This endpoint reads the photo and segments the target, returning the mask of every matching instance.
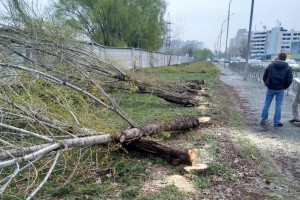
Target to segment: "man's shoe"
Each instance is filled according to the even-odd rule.
[[[284,125],[281,123],[277,123],[279,124],[274,124],[274,127],[282,127]]]
[[[288,121],[291,123],[298,122],[300,122],[300,120],[294,119]]]
[[[260,122],[260,125],[263,126],[267,126],[269,125],[265,122]]]

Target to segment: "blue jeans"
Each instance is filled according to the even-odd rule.
[[[284,94],[284,90],[274,90],[268,89],[266,95],[265,102],[261,117],[262,118],[261,123],[266,123],[266,122],[268,118],[268,114],[270,106],[272,102],[274,95],[275,97],[275,109],[274,120],[274,124],[279,124],[281,119],[281,110]]]

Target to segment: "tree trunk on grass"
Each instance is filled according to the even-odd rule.
[[[58,140],[52,143],[46,143],[39,145],[32,146],[20,148],[15,148],[8,150],[0,152],[0,169],[6,167],[11,166],[15,164],[25,162],[36,159],[41,156],[45,156],[51,152],[61,149],[84,147],[102,144],[106,144],[114,140],[119,142],[123,142],[126,140],[135,140],[143,136],[147,136],[159,133],[163,131],[173,131],[186,130],[200,126],[202,127],[205,124],[209,123],[210,118],[205,117],[199,119],[195,117],[184,117],[180,118],[177,118],[170,122],[160,122],[153,124],[148,125],[140,128],[134,128],[125,130],[121,132],[116,133],[114,137],[107,134],[103,134],[95,135],[95,131],[91,130],[90,131],[94,136],[88,136],[79,138],[75,138],[62,140]],[[85,133],[87,133],[88,129],[84,129]],[[14,158],[10,160],[5,160],[12,157]]]
[[[203,80],[198,80],[188,81],[181,83],[175,82],[173,83],[169,82],[168,85],[173,85],[170,87],[163,84],[159,87],[154,87],[151,84],[133,80],[129,77],[124,76],[124,80],[118,80],[124,83],[131,83],[138,87],[133,91],[137,93],[149,94],[163,99],[168,102],[188,107],[192,107],[199,106],[203,101],[201,96],[207,96],[203,88],[204,82]],[[111,84],[104,85],[112,89],[132,91],[132,88],[119,83],[114,83]]]
[[[209,124],[211,118],[207,117],[198,118],[194,117],[180,117],[182,118],[177,118],[169,122],[158,122],[153,124],[147,125],[143,127],[135,128],[128,129],[117,133],[115,138],[121,142],[135,138],[141,137],[142,136],[146,136],[156,134],[163,131],[168,131],[187,130],[193,128],[197,128],[198,126],[202,126],[206,124]]]
[[[196,162],[198,150],[196,149],[187,149],[172,147],[168,145],[151,140],[143,138],[124,143],[124,147],[129,150],[135,150],[133,151],[143,152],[155,155],[163,158],[173,165],[185,164],[186,165],[194,165]]]

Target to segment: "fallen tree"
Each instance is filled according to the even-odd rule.
[[[141,138],[143,136],[147,136],[159,133],[162,131],[186,130],[192,128],[196,128],[201,124],[202,126],[209,123],[209,118],[202,119],[198,119],[194,117],[188,117],[186,118],[178,118],[168,123],[166,122],[161,122],[149,125],[139,128],[128,129],[117,133],[113,136],[106,134],[96,133],[98,135],[54,141],[50,143],[46,143],[38,145],[21,148],[16,147],[0,152],[0,169],[7,168],[7,167],[16,166],[15,170],[10,174],[0,180],[0,184],[3,184],[0,190],[0,195],[11,184],[12,179],[38,161],[51,154],[56,151],[55,158],[47,174],[47,175],[37,188],[29,195],[28,199],[32,198],[35,194],[43,185],[47,180],[52,172],[62,152],[68,149],[84,147],[95,145],[106,144],[113,141],[125,141],[124,147],[130,150],[140,151],[154,154],[166,159],[166,160],[174,165],[182,164],[193,165],[197,162],[197,149],[184,149],[173,147],[147,139]],[[82,130],[91,134],[95,134],[95,132],[90,130]],[[11,127],[6,126],[7,129],[11,129]]]
[[[82,81],[82,74],[73,73],[77,71],[84,71],[92,77],[103,81],[97,83],[101,85],[104,84],[118,89],[122,88],[126,88],[126,85],[131,85],[131,90],[135,92],[152,94],[169,102],[179,104],[185,106],[197,106],[201,100],[199,96],[206,92],[199,90],[203,88],[197,82],[193,83],[162,81],[153,77],[147,78],[143,77],[139,77],[136,73],[128,71],[126,72],[117,68],[112,64],[100,59],[97,55],[83,44],[75,41],[68,41],[67,43],[63,43],[60,41],[53,40],[46,34],[42,34],[34,35],[30,32],[13,27],[6,27],[6,29],[0,31],[0,44],[8,51],[12,53],[21,58],[22,63],[18,63],[23,66],[24,62],[28,67],[33,68],[39,66],[46,70],[47,73],[55,77],[64,77],[63,80],[67,80],[75,85],[78,81]],[[59,63],[61,67],[45,62],[45,58],[54,62]],[[123,83],[121,87],[115,86],[117,80],[118,84]],[[25,48],[27,52],[23,52]],[[71,74],[68,72],[74,72]]]
[[[86,129],[78,130],[80,131],[93,136],[80,137],[69,139],[53,141],[53,142],[21,148],[13,148],[0,152],[0,169],[18,163],[36,159],[40,156],[44,156],[53,151],[64,149],[79,147],[85,147],[95,145],[106,144],[113,141],[121,142],[125,142],[125,146],[131,148],[136,146],[138,151],[138,149],[143,149],[146,151],[151,152],[151,150],[146,150],[147,142],[150,146],[148,148],[153,150],[157,147],[157,154],[158,156],[160,151],[162,154],[164,147],[168,151],[167,146],[168,145],[160,145],[151,140],[141,139],[141,137],[154,135],[160,133],[164,131],[182,131],[196,128],[200,126],[208,125],[210,122],[210,118],[203,117],[199,119],[195,117],[180,117],[182,118],[177,118],[169,122],[159,122],[142,127],[138,128],[133,128],[118,132],[113,136]],[[9,158],[13,157],[15,158],[7,161],[4,161]],[[171,150],[175,152],[171,154],[177,154],[176,153],[177,150]],[[183,158],[184,163],[187,158]],[[4,128],[12,128],[7,126]],[[170,154],[170,153],[169,152],[164,154]],[[139,141],[142,143],[139,145]],[[178,150],[179,153],[182,150]]]
[[[134,140],[144,140],[140,137],[156,134],[162,131],[184,130],[197,127],[201,124],[197,118],[179,118],[169,122],[160,122],[141,127],[125,113],[110,95],[106,92],[105,87],[120,82],[129,84],[139,92],[150,93],[163,98],[170,102],[178,103],[187,106],[194,106],[199,102],[198,95],[199,87],[189,86],[181,82],[168,82],[155,79],[150,81],[130,72],[126,73],[112,64],[102,60],[91,50],[78,41],[74,40],[75,36],[57,26],[48,23],[42,20],[30,17],[31,9],[26,10],[27,6],[23,1],[15,0],[8,0],[8,5],[10,16],[6,16],[7,24],[3,24],[0,33],[1,60],[0,64],[2,73],[0,79],[0,166],[1,170],[0,179],[0,195],[9,188],[14,179],[21,174],[28,176],[28,184],[25,188],[26,192],[30,192],[27,199],[31,199],[45,184],[57,165],[61,165],[61,160],[67,150],[78,150],[78,155],[70,158],[75,163],[74,172],[82,156],[80,152],[92,146],[107,145],[111,144],[114,149],[120,148],[120,142],[132,147],[141,148],[149,147],[148,152],[153,152],[173,163],[193,163],[194,157],[190,150],[173,148],[166,145],[148,141],[148,146]],[[117,116],[114,123],[122,120],[128,129],[114,133],[109,132],[112,126],[101,131],[102,126],[97,126],[101,123],[107,125],[106,117],[110,116]],[[26,170],[35,172],[26,174]]]
[[[198,99],[204,92],[198,82],[191,83],[187,83],[183,81],[168,81],[157,79],[149,74],[144,76],[129,70],[125,71],[115,65],[112,61],[110,62],[99,57],[90,44],[75,40],[80,34],[69,32],[54,24],[49,24],[46,19],[35,19],[34,10],[28,6],[25,2],[17,0],[6,0],[9,2],[7,7],[8,11],[8,16],[4,16],[7,21],[11,20],[11,24],[19,24],[14,26],[9,26],[6,24],[1,24],[0,37],[0,45],[3,50],[1,53],[2,62],[11,60],[11,56],[15,58],[13,64],[35,69],[43,72],[77,86],[89,88],[93,84],[91,78],[98,85],[118,88],[126,88],[126,85],[131,85],[130,89],[135,92],[152,94],[169,102],[187,106],[197,106],[202,99]],[[121,87],[116,86],[116,82],[119,86],[121,82]]]

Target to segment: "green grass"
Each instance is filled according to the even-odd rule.
[[[258,156],[258,152],[257,148],[253,145],[252,145],[248,139],[242,138],[244,139],[239,139],[238,143],[240,146],[241,147],[240,150],[244,153],[249,155]]]
[[[270,167],[266,166],[264,166],[263,169],[263,174],[264,178],[270,182],[274,182],[277,178],[276,174],[274,172]]]
[[[141,125],[145,125],[155,121],[167,121],[177,116],[188,115],[201,116],[203,115],[201,111],[192,107],[184,107],[180,105],[169,103],[162,99],[152,95],[148,94],[137,94],[124,93],[120,94],[114,94],[114,98],[121,99],[119,102],[121,107],[124,111],[126,113],[136,122]],[[127,125],[124,122],[123,127]],[[112,118],[113,116],[109,117]]]
[[[233,110],[231,116],[231,126],[235,128],[236,130],[240,131],[244,130],[244,121],[243,123],[242,117],[239,111]]]
[[[175,185],[169,185],[164,188],[161,189],[161,192],[156,194],[142,195],[141,196],[136,199],[138,200],[181,200],[185,199],[186,195],[182,194]]]
[[[123,198],[130,199],[132,199],[138,196],[140,192],[140,188],[135,187],[137,188],[132,187],[134,188],[128,188],[122,191],[121,192],[120,196]]]
[[[275,196],[270,196],[269,195],[268,200],[278,200],[283,199],[281,197]]]
[[[197,188],[204,189],[210,188],[212,185],[208,178],[202,177],[197,177],[194,181],[195,184]]]
[[[248,139],[239,139],[238,143],[240,146],[240,151],[246,155],[249,159],[251,159],[255,158],[260,165],[261,165],[262,171],[264,178],[270,182],[274,182],[277,178],[276,174],[272,168],[264,159],[260,154],[257,148],[253,145],[252,145]]]
[[[165,160],[158,157],[124,152],[120,150],[121,146],[113,144],[98,147],[84,148],[80,150],[68,150],[63,153],[51,177],[45,186],[38,194],[37,199],[42,196],[49,199],[75,199],[73,198],[81,199],[86,196],[92,196],[96,198],[108,199],[112,199],[116,198],[116,194],[125,199],[184,199],[184,195],[180,192],[176,186],[168,186],[162,189],[161,193],[150,196],[143,196],[143,194],[137,191],[142,183],[149,178],[149,173],[147,167],[149,163],[159,165],[167,168],[173,172],[180,172],[179,167],[170,166]],[[106,133],[115,133],[116,131],[128,128],[128,124],[114,113],[103,108],[78,93],[51,83],[45,87],[45,81],[40,81],[32,82],[28,81],[28,86],[27,90],[30,91],[30,96],[22,90],[18,91],[20,95],[13,98],[14,102],[22,104],[25,101],[33,103],[40,108],[39,112],[47,116],[59,119],[63,122],[66,121],[71,125],[76,127],[76,122],[68,110],[59,105],[55,99],[61,97],[61,101],[66,103],[82,126]],[[138,94],[131,91],[114,91],[109,94],[119,105],[123,111],[139,125],[141,126],[159,121],[168,121],[178,116],[184,116],[186,115],[199,117],[204,115],[201,110],[193,107],[186,107],[179,105],[169,103],[162,99],[150,94]],[[219,71],[215,66],[207,62],[202,62],[181,66],[144,69],[136,73],[142,73],[148,77],[148,75],[166,81],[200,80],[204,79],[206,83],[203,87],[214,88],[214,81],[218,75]],[[105,169],[110,168],[115,170],[115,174],[108,178],[105,174],[92,173],[96,166],[100,169]],[[169,139],[176,136],[169,132],[165,132],[157,136],[157,139]],[[9,195],[18,195],[17,189],[7,193]],[[96,183],[97,178],[101,178],[102,182],[100,185]],[[15,183],[16,188],[22,185],[21,181]],[[43,175],[48,171],[47,167],[43,167]],[[186,133],[196,135],[195,131],[191,130]],[[38,97],[32,102],[33,93]],[[69,178],[71,179],[68,184],[62,186]],[[116,183],[122,187],[119,188],[113,184]],[[40,166],[36,164],[37,168],[43,165],[42,161]],[[96,156],[99,160],[96,164]],[[25,180],[24,184],[28,184]],[[34,183],[38,184],[38,180]]]
[[[206,149],[211,156],[215,156],[219,153],[218,144],[217,144],[218,142],[216,138],[216,136],[209,134],[203,134],[202,137],[203,140],[208,147],[206,148],[208,149]]]
[[[219,163],[215,162],[210,164],[209,165],[207,172],[208,174],[212,174],[223,175],[227,173],[228,171],[229,173],[230,168],[229,166],[223,163]]]

